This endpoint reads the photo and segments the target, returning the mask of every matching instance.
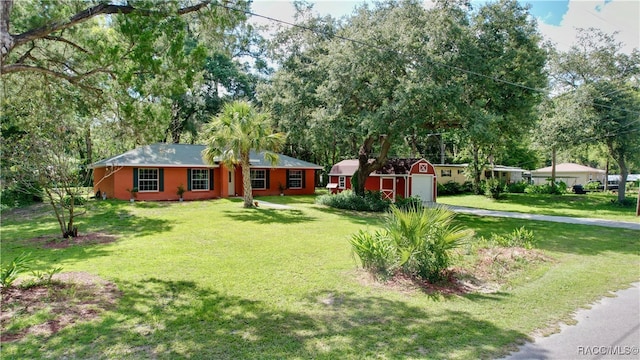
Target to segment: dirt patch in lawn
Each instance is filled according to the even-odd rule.
[[[493,247],[478,249],[477,258],[471,267],[455,267],[448,270],[445,279],[439,282],[435,283],[409,276],[400,272],[388,278],[382,279],[364,271],[359,271],[357,276],[360,283],[370,286],[387,288],[404,293],[413,293],[417,291],[433,295],[462,295],[472,293],[479,293],[488,294],[498,292],[507,280],[527,268],[542,262],[552,261],[553,260],[535,249]]]
[[[97,232],[82,234],[76,237],[70,237],[65,239],[60,237],[46,236],[41,236],[25,240],[28,242],[44,248],[65,248],[77,245],[81,246],[84,245],[91,245],[109,243],[116,241],[117,237],[109,234]]]
[[[30,334],[48,337],[67,327],[79,322],[89,321],[98,317],[106,310],[113,308],[121,295],[115,284],[104,280],[96,276],[83,272],[68,272],[54,275],[52,283],[48,285],[27,286],[27,280],[2,290],[1,294],[0,337],[0,342],[8,342],[17,341]]]

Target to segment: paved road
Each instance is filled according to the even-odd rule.
[[[634,283],[630,288],[616,292],[614,297],[606,297],[592,305],[591,309],[582,309],[576,312],[575,318],[578,324],[570,326],[562,325],[560,332],[547,337],[536,337],[533,342],[529,342],[521,346],[518,351],[508,356],[503,360],[566,359],[593,360],[600,359],[640,359],[640,283]]]
[[[484,216],[505,217],[532,220],[548,221],[555,222],[575,224],[590,225],[628,229],[635,230],[640,230],[640,220],[637,222],[628,222],[609,220],[590,218],[576,218],[561,216],[557,216],[530,214],[525,213],[509,212],[472,208],[457,206],[445,205],[453,211],[459,213],[471,214],[475,215]]]

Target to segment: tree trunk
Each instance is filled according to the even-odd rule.
[[[475,194],[481,194],[480,183],[481,171],[479,163],[479,152],[480,150],[478,145],[474,144],[473,147],[473,163],[471,167],[473,174],[473,188]]]
[[[552,149],[552,163],[551,168],[552,166],[551,173],[551,185],[554,189],[556,185],[556,149],[555,145]]]
[[[606,164],[604,182],[603,187],[604,191],[607,191],[609,188],[608,184],[609,168],[609,159],[607,156]]]
[[[624,153],[620,152],[616,152],[612,144],[608,142],[608,147],[611,155],[614,160],[616,160],[620,170],[620,180],[618,186],[618,201],[620,204],[624,204],[626,193],[626,183],[628,175],[628,167],[627,169]]]
[[[354,189],[357,195],[364,196],[366,180],[372,172],[378,170],[384,166],[387,161],[387,157],[391,144],[390,140],[384,135],[381,139],[381,145],[380,154],[375,158],[373,162],[369,162],[369,156],[372,150],[373,144],[375,140],[373,137],[368,137],[360,147],[358,156],[359,166],[354,175],[353,176],[356,180]]]
[[[250,174],[250,164],[249,153],[241,153],[241,164],[243,183],[243,188],[244,208],[250,208],[254,207],[253,201],[251,181]]]

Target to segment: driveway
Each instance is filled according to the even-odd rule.
[[[609,220],[590,218],[577,218],[562,216],[557,216],[530,214],[525,213],[509,212],[472,208],[448,205],[443,205],[457,213],[461,213],[482,216],[504,217],[531,220],[547,221],[573,224],[590,225],[637,230],[640,230],[640,220],[637,222],[629,222]]]
[[[562,324],[560,332],[547,337],[535,337],[532,341],[520,346],[518,351],[502,359],[504,360],[563,359],[593,360],[598,359],[640,359],[640,283],[634,283],[630,288],[613,293],[613,297],[606,297],[593,304],[590,309],[582,309],[577,311],[575,317],[577,324],[569,326]]]

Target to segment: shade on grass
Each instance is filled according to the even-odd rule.
[[[42,269],[61,264],[65,271],[86,271],[115,282],[124,294],[117,307],[93,322],[74,325],[47,339],[31,336],[18,343],[2,344],[3,359],[48,357],[153,358],[311,358],[342,359],[370,357],[468,359],[498,356],[517,340],[568,317],[574,309],[640,278],[639,232],[563,224],[467,216],[458,216],[456,221],[487,237],[493,232],[506,233],[524,225],[538,236],[541,249],[555,259],[512,279],[498,293],[451,296],[399,291],[374,284],[357,269],[350,251],[349,236],[360,229],[375,230],[381,223],[381,216],[339,211],[315,205],[310,197],[275,197],[262,200],[287,203],[295,210],[243,209],[238,200],[174,203],[136,203],[103,201],[90,203],[91,210],[79,225],[81,232],[102,231],[120,235],[115,243],[59,249],[41,249],[27,238],[56,233],[56,224],[51,217],[22,218],[4,217],[1,231],[3,264],[24,250],[31,251]]]

